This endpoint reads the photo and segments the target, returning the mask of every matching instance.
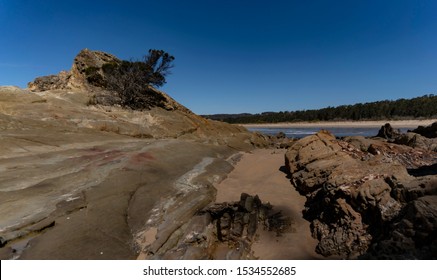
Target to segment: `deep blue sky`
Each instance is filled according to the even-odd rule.
[[[176,57],[175,66],[162,89],[198,114],[278,111],[308,109],[388,99],[408,98],[437,92],[437,0],[340,0],[240,1],[236,0],[134,1],[50,0],[44,1],[28,0],[0,0],[0,85],[16,85],[23,87],[36,77],[70,69],[74,56],[83,48],[106,51],[124,59],[141,58],[150,48],[163,49]]]

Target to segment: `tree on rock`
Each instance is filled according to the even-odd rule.
[[[162,50],[158,50],[150,49],[149,54],[144,57],[144,62],[150,75],[149,76],[149,83],[158,87],[164,85],[166,82],[165,77],[170,73],[170,69],[174,66],[173,64],[174,56],[172,56]]]
[[[148,109],[155,106],[159,106],[166,100],[163,96],[155,92],[150,86],[160,87],[166,83],[166,76],[170,74],[170,70],[173,66],[174,57],[162,50],[151,49],[147,55],[145,55],[143,61],[114,61],[102,65],[101,72],[97,69],[88,69],[87,76],[87,81],[96,86],[103,87],[116,92],[120,98],[122,107],[129,107],[133,109]]]

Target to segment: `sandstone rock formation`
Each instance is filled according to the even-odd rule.
[[[36,92],[59,89],[79,91],[84,91],[88,93],[90,99],[89,102],[93,104],[110,105],[110,106],[120,104],[120,96],[115,92],[105,89],[105,85],[108,78],[102,68],[104,65],[113,64],[119,64],[121,60],[110,54],[104,52],[85,49],[80,51],[78,55],[74,58],[74,62],[70,71],[62,71],[57,75],[53,75],[36,78],[33,82],[28,83],[29,90]],[[179,110],[191,113],[188,109],[178,103],[165,93],[154,88],[148,85],[143,86],[147,90],[148,98],[150,103],[147,110],[158,106],[167,110]]]
[[[248,149],[254,145],[265,146],[269,140],[258,134],[250,133],[242,127],[229,125],[225,123],[208,120],[194,114],[190,110],[178,103],[165,93],[146,85],[149,94],[158,96],[165,101],[158,106],[153,106],[147,110],[137,111],[118,107],[116,93],[108,91],[104,88],[98,87],[89,82],[89,69],[93,69],[94,75],[101,75],[103,80],[105,79],[102,67],[105,63],[118,63],[120,60],[114,56],[103,52],[84,49],[76,57],[70,71],[63,71],[59,74],[38,78],[28,85],[30,91],[17,89],[12,91],[5,88],[1,89],[2,113],[10,117],[25,117],[34,120],[42,120],[45,124],[50,123],[61,126],[69,126],[65,129],[88,128],[142,138],[153,138],[157,139],[166,138],[193,139],[218,144],[234,146],[238,149],[244,146]]]
[[[230,260],[251,259],[255,259],[251,250],[251,245],[255,241],[256,233],[260,230],[265,230],[269,231],[273,234],[279,234],[289,229],[291,225],[291,221],[287,217],[283,217],[280,212],[276,212],[272,211],[273,207],[269,204],[263,204],[257,195],[253,196],[243,193],[242,192],[240,201],[231,203],[212,204],[198,212],[189,222],[184,224],[170,236],[165,233],[163,237],[161,232],[166,230],[165,226],[158,231],[158,238],[151,244],[142,248],[146,253],[146,259],[226,259]],[[165,217],[170,222],[175,221],[173,218]],[[169,215],[173,215],[170,211]]]
[[[71,70],[57,75],[40,78],[29,84],[29,90],[12,87],[0,87],[0,215],[0,258],[47,259],[135,259],[139,252],[135,241],[151,220],[158,227],[162,221],[163,213],[159,213],[175,201],[185,207],[177,207],[173,217],[180,223],[187,222],[198,211],[214,200],[215,193],[211,185],[215,182],[223,179],[232,168],[229,158],[240,151],[248,151],[257,146],[266,146],[266,139],[237,126],[207,120],[194,114],[162,92],[151,88],[154,93],[165,98],[164,104],[140,111],[123,108],[112,103],[94,102],[99,98],[113,94],[88,82],[86,74],[89,67],[96,69],[108,61],[117,61],[115,57],[105,53],[83,50],[76,58]],[[166,234],[171,235],[176,228],[166,227]]]
[[[99,51],[91,51],[87,49],[84,49],[75,57],[73,65],[70,71],[62,71],[57,75],[50,75],[36,78],[33,82],[29,82],[28,85],[29,90],[36,92],[58,89],[74,89],[91,90],[92,88],[87,79],[87,69],[96,69],[100,74],[102,66],[106,63],[117,63],[121,60],[110,54]]]
[[[322,131],[314,135],[304,138],[293,144],[286,155],[286,165],[295,186],[307,199],[304,217],[310,221],[313,236],[319,240],[317,252],[325,256],[335,255],[344,258],[434,258],[437,254],[436,240],[437,206],[435,198],[437,191],[435,183],[435,174],[418,177],[409,174],[422,167],[437,163],[437,153],[362,137],[348,137],[343,140],[337,139],[327,131]]]

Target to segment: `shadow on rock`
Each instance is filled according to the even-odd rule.
[[[418,177],[432,175],[437,175],[437,164],[433,164],[433,165],[422,166],[414,169],[407,169],[408,173],[413,176]]]

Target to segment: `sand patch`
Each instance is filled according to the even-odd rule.
[[[255,256],[261,259],[321,259],[323,257],[315,253],[315,247],[318,241],[311,237],[309,222],[303,219],[302,212],[304,205],[306,199],[297,192],[287,178],[285,173],[280,170],[284,163],[284,158],[285,150],[264,150],[260,149],[244,155],[226,179],[216,186],[217,190],[217,202],[234,201],[238,201],[242,192],[253,195],[258,194],[263,202],[269,202],[274,206],[273,210],[280,211],[285,215],[291,218],[292,225],[290,230],[278,236],[274,232],[270,232],[263,230],[259,230],[259,235],[252,247]]]
[[[137,234],[136,242],[141,249],[140,253],[137,258],[137,260],[143,260],[147,258],[146,251],[143,249],[149,246],[156,240],[157,228],[158,227],[151,227],[153,228],[149,228],[144,231]]]

